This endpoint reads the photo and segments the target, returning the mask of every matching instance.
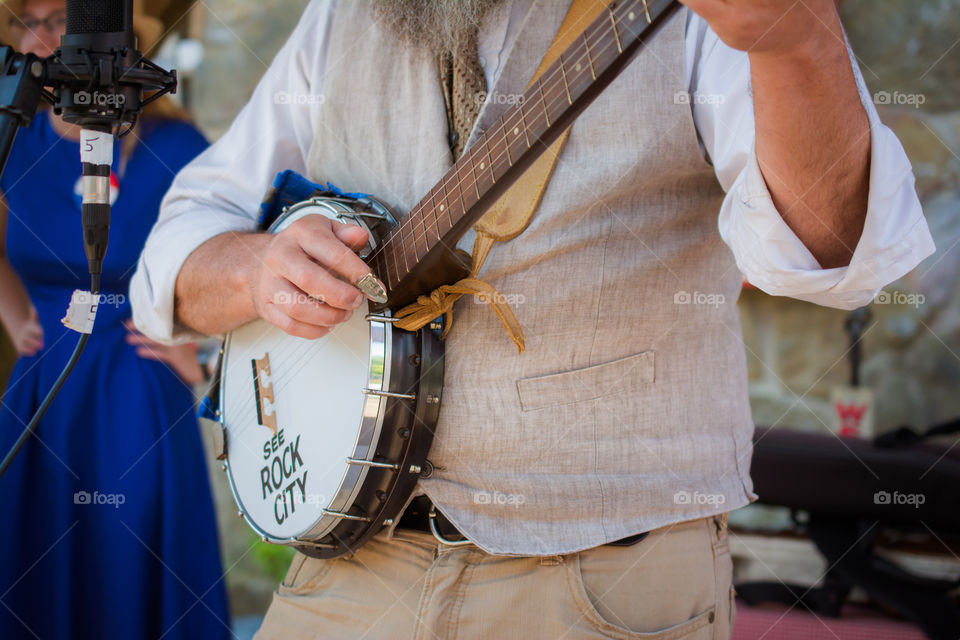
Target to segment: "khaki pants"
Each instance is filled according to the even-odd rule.
[[[653,531],[642,541],[630,547],[603,546],[563,556],[515,557],[489,555],[474,546],[454,547],[439,545],[431,535],[399,530],[391,542],[379,535],[352,556],[326,561],[296,555],[255,640],[327,638],[443,640],[456,638],[585,639],[728,639],[732,633],[733,615],[732,569],[724,515],[676,524]]]

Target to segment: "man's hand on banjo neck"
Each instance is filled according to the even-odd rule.
[[[198,247],[186,260],[176,280],[176,321],[205,334],[226,333],[258,317],[270,322],[291,335],[311,339],[322,337],[336,325],[347,320],[364,300],[363,294],[352,284],[371,271],[357,253],[367,243],[367,233],[362,228],[333,221],[319,215],[309,215],[294,222],[278,234],[228,232],[215,237]]]

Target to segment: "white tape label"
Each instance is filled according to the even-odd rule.
[[[82,162],[99,165],[111,166],[113,161],[114,137],[110,134],[92,130],[82,129],[81,134],[80,154]]]
[[[88,291],[75,290],[72,295],[70,304],[65,317],[61,321],[64,326],[79,333],[90,334],[93,328],[100,298],[99,294],[94,294]]]

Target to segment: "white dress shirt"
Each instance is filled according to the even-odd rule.
[[[868,206],[864,229],[849,266],[825,270],[779,215],[763,179],[754,152],[755,132],[748,55],[725,45],[701,18],[692,13],[686,28],[685,82],[702,148],[726,194],[718,216],[719,231],[747,280],[769,294],[788,296],[831,307],[852,309],[869,303],[882,287],[904,275],[935,250],[914,186],[911,165],[895,135],[881,123],[851,51],[851,63],[871,129],[872,144]],[[306,160],[314,135],[317,108],[325,99],[350,100],[349,96],[324,96],[323,89],[325,67],[350,61],[329,61],[326,46],[336,4],[333,0],[314,0],[226,134],[180,173],[164,199],[159,218],[145,245],[130,291],[136,325],[145,335],[167,344],[196,338],[196,334],[174,322],[174,287],[179,270],[190,253],[210,238],[225,232],[248,232],[254,229],[259,203],[277,172],[289,168],[305,174]],[[494,84],[527,2],[498,5],[481,30],[479,52],[489,87]]]

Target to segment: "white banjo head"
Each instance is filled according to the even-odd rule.
[[[381,427],[380,396],[365,394],[365,389],[382,390],[389,375],[390,326],[386,322],[368,322],[366,306],[359,308],[349,320],[318,340],[296,338],[263,321],[254,321],[232,332],[226,340],[221,372],[220,405],[226,438],[228,473],[234,495],[247,522],[267,540],[286,543],[299,538],[320,538],[339,523],[340,513],[349,509],[366,473],[367,466],[347,463],[347,459],[370,460]],[[287,224],[301,215],[330,213],[309,208],[282,221]]]

